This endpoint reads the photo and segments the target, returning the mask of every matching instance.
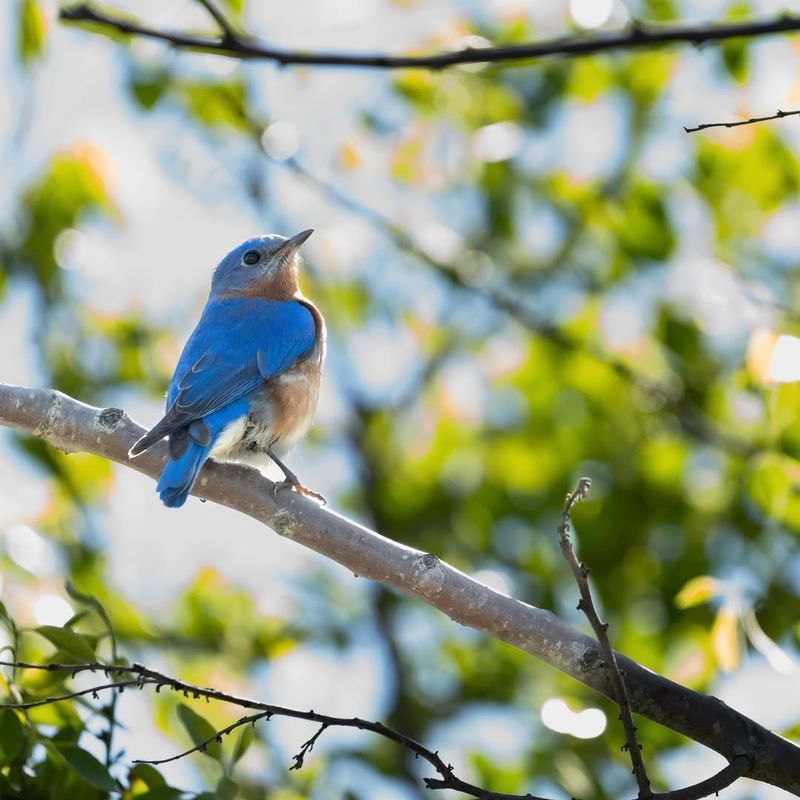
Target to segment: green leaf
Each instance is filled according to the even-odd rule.
[[[16,636],[16,626],[13,620],[9,614],[4,604],[0,600],[0,622],[8,629],[12,636]]]
[[[24,66],[29,66],[42,55],[45,37],[45,22],[41,8],[36,0],[22,0],[19,13],[18,40],[17,44],[19,57]]]
[[[224,5],[226,6],[230,12],[236,16],[238,16],[242,13],[244,6],[244,0],[222,0]]]
[[[95,611],[102,621],[111,639],[112,647],[112,658],[117,661],[117,651],[115,630],[109,615],[104,607],[94,595],[84,593],[77,589],[71,581],[67,580],[65,584],[65,589],[70,597],[78,602],[88,606]]]
[[[239,785],[235,782],[225,776],[222,776],[217,785],[215,797],[219,800],[235,800],[239,790]]]
[[[169,85],[169,73],[164,70],[142,70],[133,76],[130,82],[129,87],[132,94],[141,108],[148,110],[155,106],[163,96]]]
[[[166,786],[166,780],[156,768],[149,764],[138,764],[129,771],[129,782],[135,778],[141,780],[150,790]]]
[[[5,709],[0,712],[0,766],[6,766],[15,760],[22,750],[24,742],[22,726],[20,721],[16,713],[10,709]]]
[[[208,128],[216,129],[231,128],[247,132],[250,128],[247,112],[247,100],[245,86],[241,80],[206,82],[184,81],[173,83],[171,91],[179,100],[191,116]]]
[[[658,186],[640,181],[629,189],[621,203],[609,206],[609,227],[615,234],[620,246],[629,256],[660,260],[666,259],[672,251],[675,242],[667,212]]]
[[[59,649],[81,660],[92,662],[96,659],[94,647],[90,642],[89,638],[70,629],[55,626],[46,625],[37,627],[35,631],[46,638]]]
[[[165,785],[150,790],[142,794],[136,796],[136,800],[176,800],[184,795],[184,791]]]
[[[216,731],[210,723],[184,704],[179,704],[177,708],[178,716],[196,747],[213,738]],[[212,741],[199,751],[216,760],[221,760],[222,750],[220,743]]]
[[[727,41],[721,46],[721,53],[724,65],[727,71],[732,78],[739,83],[744,83],[747,79],[749,71],[749,50],[745,41],[740,39]]]
[[[77,747],[64,747],[59,750],[73,770],[85,780],[97,789],[108,791],[118,791],[119,787],[104,765],[91,754]]]
[[[235,764],[243,757],[251,745],[254,739],[254,730],[252,724],[247,724],[241,728],[235,744],[232,756],[232,763]]]

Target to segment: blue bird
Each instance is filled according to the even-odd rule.
[[[325,350],[326,331],[323,317],[314,305],[300,293],[298,283],[298,249],[314,231],[306,230],[289,239],[275,234],[251,238],[226,255],[214,270],[209,297],[200,319],[183,350],[168,389],[165,416],[130,448],[129,456],[136,457],[168,435],[169,457],[156,488],[167,507],[182,507],[208,457],[264,464],[267,456],[279,466],[285,477],[275,488],[288,487],[324,502],[324,497],[304,487],[281,460],[309,428],[317,405]]]

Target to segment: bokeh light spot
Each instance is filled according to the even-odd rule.
[[[74,611],[68,602],[58,595],[52,594],[44,594],[35,600],[33,604],[33,611],[35,619],[39,625],[47,625],[62,626],[73,616]]]
[[[590,29],[599,27],[605,24],[610,17],[613,9],[613,0],[570,0],[569,9],[569,13],[575,24],[584,29]]]
[[[602,734],[606,726],[606,716],[603,711],[597,708],[591,708],[578,712],[573,712],[561,698],[549,698],[543,705],[541,711],[541,718],[544,725],[555,732],[568,734],[578,738],[587,739],[596,737]]]

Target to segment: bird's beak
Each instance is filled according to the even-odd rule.
[[[296,251],[313,233],[313,229],[307,229],[288,239],[281,247],[279,251],[280,254],[286,256],[290,255]]]

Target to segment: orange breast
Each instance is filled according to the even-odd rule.
[[[306,432],[310,426],[318,403],[322,363],[319,360],[312,358],[298,364],[271,381],[267,387],[267,393],[273,406],[273,415],[272,431],[276,441],[277,449],[285,451],[291,448]]]

